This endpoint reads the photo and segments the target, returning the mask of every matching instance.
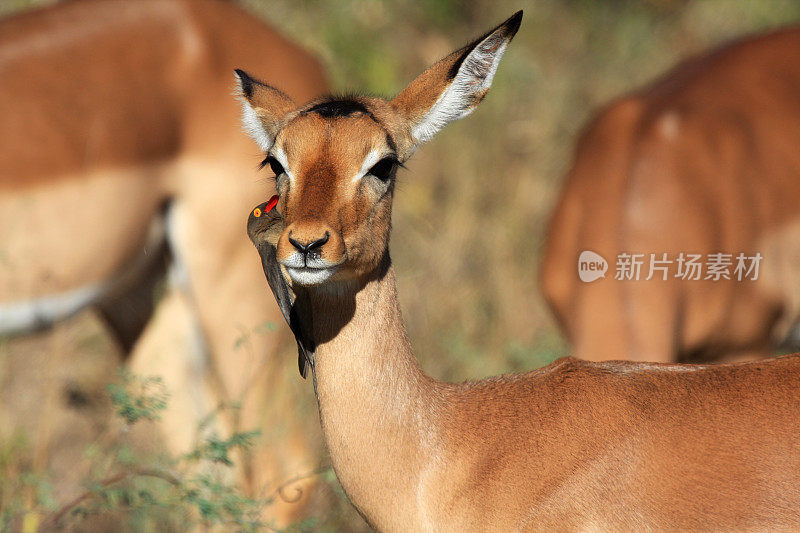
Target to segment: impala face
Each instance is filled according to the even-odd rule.
[[[265,161],[275,175],[282,213],[286,227],[278,242],[278,259],[286,268],[293,281],[305,285],[319,284],[330,279],[346,279],[367,274],[377,266],[387,245],[395,176],[400,156],[390,134],[369,109],[369,103],[351,99],[339,100],[328,99],[316,103],[300,111],[280,131]]]
[[[498,27],[473,43],[447,56],[425,71],[391,101],[372,97],[324,98],[299,108],[283,93],[252,78],[241,70],[237,70],[243,104],[243,122],[245,129],[267,154],[263,164],[274,172],[285,228],[278,241],[277,258],[285,267],[293,282],[302,285],[318,285],[329,281],[361,278],[376,270],[387,252],[391,219],[391,206],[397,167],[411,155],[418,145],[428,140],[446,124],[470,113],[487,93],[503,53],[520,25],[522,13],[518,12]]]

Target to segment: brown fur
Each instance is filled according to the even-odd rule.
[[[685,63],[654,84],[612,104],[591,123],[578,143],[574,162],[551,223],[543,264],[542,289],[578,356],[598,360],[617,358],[658,361],[711,360],[740,355],[768,355],[784,337],[798,317],[797,235],[800,213],[800,157],[800,29],[793,28],[746,40]],[[762,253],[759,281],[613,281],[615,259],[619,252],[668,253],[673,259],[679,253]],[[582,284],[576,273],[577,257],[584,250],[596,251],[609,261],[608,279]]]
[[[284,263],[295,254],[287,234],[291,227],[300,228],[310,240],[328,231],[339,233],[322,246],[319,254],[338,269],[328,281],[293,285],[310,299],[299,318],[311,321],[316,348],[315,384],[323,430],[341,486],[367,521],[380,531],[680,530],[795,529],[800,526],[800,355],[758,363],[712,366],[639,364],[627,362],[593,363],[567,358],[534,372],[460,384],[440,383],[423,373],[410,347],[397,298],[394,272],[388,253],[392,184],[383,189],[370,175],[354,182],[351,177],[369,149],[389,150],[380,128],[359,115],[326,119],[297,112],[278,133],[271,153],[286,152],[291,174],[277,177],[286,229],[277,247]],[[422,91],[421,79],[433,94],[447,86],[439,65],[413,82]],[[417,109],[384,123],[404,124],[407,132],[425,112]],[[375,116],[386,107],[379,99],[362,101]],[[437,98],[420,97],[421,108]]]
[[[0,130],[5,132],[0,148],[0,239],[3,257],[0,303],[15,303],[109,281],[140,252],[148,226],[164,202],[170,202],[177,255],[188,273],[188,286],[175,289],[183,293],[177,300],[191,306],[194,318],[177,323],[198,322],[212,359],[163,351],[167,343],[152,339],[171,332],[170,312],[156,314],[163,323],[151,325],[146,346],[138,350],[159,359],[161,367],[134,364],[138,371],[178,376],[191,384],[173,392],[172,404],[194,401],[204,388],[204,380],[217,381],[216,393],[193,407],[198,410],[215,407],[221,402],[242,398],[241,429],[251,429],[263,423],[264,386],[278,361],[269,359],[279,340],[278,334],[252,333],[255,327],[281,318],[265,292],[252,290],[263,280],[238,216],[263,196],[265,187],[255,174],[258,152],[240,135],[240,105],[231,99],[236,65],[258,70],[298,101],[305,102],[327,88],[320,66],[310,55],[228,1],[184,0],[111,2],[84,0],[26,13],[0,21],[0,100],[9,103],[0,114]],[[300,470],[313,468],[316,455],[308,448],[275,446],[257,449],[250,465],[250,487],[254,492],[266,483],[271,487]],[[209,413],[181,411],[167,416],[169,435],[187,435],[174,446],[182,453],[190,444],[198,417]],[[237,349],[237,338],[250,331],[251,350]],[[280,426],[279,420],[269,419],[268,426]],[[290,417],[282,423],[296,428]]]

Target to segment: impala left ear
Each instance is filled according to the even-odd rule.
[[[521,9],[500,25],[475,41],[440,60],[420,75],[389,103],[407,120],[414,146],[427,141],[447,124],[471,113],[488,91],[502,56],[511,40],[519,29],[523,13]]]
[[[243,102],[242,124],[245,130],[255,141],[265,153],[272,145],[279,130],[282,118],[296,107],[293,101],[285,93],[251,77],[241,69],[236,69],[235,73],[238,80]]]

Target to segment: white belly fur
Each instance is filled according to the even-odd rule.
[[[106,284],[95,284],[57,295],[38,298],[22,302],[6,304],[0,303],[0,335],[10,335],[28,333],[42,329],[72,316],[98,300],[107,290]]]
[[[164,222],[158,217],[150,223],[145,243],[140,254],[128,265],[110,280],[105,282],[92,284],[58,294],[39,297],[19,302],[0,302],[0,336],[25,334],[40,330],[70,317],[97,302],[105,296],[117,290],[123,290],[139,281],[141,273],[148,269],[152,261],[159,258],[149,254],[149,250],[157,250],[165,237]]]

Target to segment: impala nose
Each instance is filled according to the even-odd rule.
[[[302,254],[306,256],[318,251],[325,243],[327,243],[330,237],[330,233],[326,231],[323,237],[307,242],[302,242],[292,238],[291,231],[288,237],[289,242]]]

